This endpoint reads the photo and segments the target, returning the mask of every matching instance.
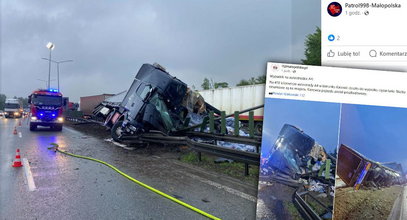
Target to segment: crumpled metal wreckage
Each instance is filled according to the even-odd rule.
[[[336,161],[334,157],[326,152],[323,146],[319,144],[311,137],[298,127],[286,123],[282,128],[275,142],[270,151],[261,162],[261,175],[269,177],[271,181],[275,181],[288,187],[292,187],[296,188],[293,201],[300,209],[300,211],[305,212],[304,216],[310,216],[315,214],[316,212],[308,202],[310,200],[318,200],[317,204],[322,204],[319,210],[323,210],[314,216],[316,219],[328,219],[332,218],[332,203],[328,201],[333,201],[335,182],[335,171]]]
[[[171,76],[163,67],[157,64],[152,65],[148,64],[143,64],[136,76],[131,86],[121,102],[114,105],[111,103],[102,103],[101,106],[96,107],[94,114],[104,118],[106,126],[111,128],[113,140],[119,141],[119,136],[116,131],[117,130],[135,135],[153,130],[157,130],[167,134],[183,129],[186,125],[191,126],[202,123],[204,118],[207,117],[210,111],[220,114],[219,110],[205,102],[204,98],[197,92],[192,90],[183,82],[175,77]],[[251,152],[257,152],[256,146],[222,141],[217,141],[216,145],[227,148]],[[234,130],[234,118],[230,117],[226,119],[226,128],[228,134],[233,134]],[[246,132],[239,130],[239,136],[250,136]],[[195,141],[205,141],[199,139]]]

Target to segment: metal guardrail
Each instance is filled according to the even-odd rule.
[[[296,191],[294,195],[294,201],[295,205],[299,208],[299,210],[306,219],[311,220],[322,220],[321,216],[309,205],[308,204],[306,200],[312,199],[313,200],[319,204],[326,212],[328,212],[332,213],[332,209],[331,209],[322,203],[317,199],[313,196],[311,195],[309,191],[300,192]],[[308,199],[305,197],[309,197]]]
[[[122,137],[122,139],[126,141],[139,140],[146,142],[166,144],[173,144],[186,145],[196,150],[196,151],[210,154],[235,160],[241,162],[253,165],[260,165],[260,153],[249,152],[238,150],[231,149],[211,144],[206,143],[198,142],[186,136],[166,136],[162,134],[156,133],[146,133],[136,137],[132,136]],[[211,136],[216,136],[215,134]]]
[[[302,195],[304,195],[304,193],[308,193],[309,192],[305,192],[301,193],[295,192],[294,197],[294,202],[299,209],[299,210],[303,215],[306,219],[311,220],[322,220],[319,216],[305,201],[301,196]]]
[[[127,143],[141,143],[146,142],[163,144],[175,144],[188,146],[197,151],[199,160],[201,160],[201,153],[205,153],[241,162],[245,164],[245,175],[249,175],[249,164],[260,166],[260,153],[261,137],[255,135],[254,126],[254,117],[253,110],[264,107],[263,105],[237,112],[237,111],[227,116],[224,111],[216,112],[212,111],[204,118],[202,123],[192,126],[183,128],[168,135],[158,131],[153,131],[135,136],[124,136],[120,138]],[[222,147],[211,143],[205,143],[204,141],[217,143],[217,141],[221,141],[251,145],[256,148],[256,152],[249,152]],[[239,122],[239,115],[246,112],[249,112],[249,132],[248,136],[239,136],[240,131]],[[67,116],[66,119],[77,123],[75,124],[98,124],[103,125],[103,123],[95,120],[72,117]],[[227,134],[226,123],[226,118],[233,116],[235,120],[234,125],[233,135]],[[215,121],[220,121],[220,123],[216,125]],[[203,141],[196,141],[197,138],[201,139]],[[198,128],[201,131],[193,131]],[[208,129],[210,132],[203,132]]]
[[[79,118],[66,116],[65,119],[66,120],[73,122],[76,122],[75,125],[90,124],[98,124],[102,126],[103,126],[103,123],[102,122],[90,119]]]

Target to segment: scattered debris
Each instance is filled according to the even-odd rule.
[[[315,213],[328,219],[332,217],[332,210],[334,191],[336,159],[331,155],[327,154],[323,146],[319,144],[311,137],[299,128],[289,124],[285,124],[282,128],[275,142],[270,151],[262,161],[261,170],[261,174],[276,182],[287,186],[296,188],[294,203],[301,208],[301,210],[305,216]],[[315,205],[320,204],[317,211]],[[311,201],[315,201],[314,205]],[[313,212],[306,211],[313,210]]]

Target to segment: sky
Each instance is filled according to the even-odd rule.
[[[399,108],[375,106],[342,104],[342,107],[340,142],[354,149],[368,158],[378,162],[397,162],[402,164],[403,170],[407,170],[407,109]]]
[[[335,152],[337,148],[340,116],[340,104],[336,103],[305,101],[296,100],[278,99],[267,98],[265,101],[262,147],[262,155],[268,155],[269,152],[277,138],[280,131],[284,124],[288,124],[293,125],[303,130],[308,135],[325,148],[325,150],[329,153]]]
[[[151,1],[115,1],[99,0],[81,1],[77,0],[61,1],[1,0],[1,57],[0,92],[10,96],[28,96],[30,92],[46,85],[42,80],[48,79],[48,62],[40,58],[49,57],[49,50],[44,46],[49,42],[54,42],[55,48],[52,52],[52,59],[57,61],[70,59],[74,62],[60,64],[60,72],[61,92],[73,101],[79,101],[79,97],[104,93],[117,93],[128,88],[142,63],[158,63],[167,68],[170,73],[188,84],[199,89],[204,78],[211,78],[216,82],[225,81],[232,85],[243,79],[265,74],[267,61],[300,63],[304,53],[304,42],[306,35],[313,33],[320,24],[320,3],[316,0],[305,1],[299,0],[201,1],[193,0],[167,1],[163,0]],[[52,87],[56,88],[56,66],[52,65],[51,73]]]

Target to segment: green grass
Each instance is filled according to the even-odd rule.
[[[244,167],[244,163],[237,162],[233,162],[229,163],[230,162],[215,163],[214,161],[218,157],[202,153],[201,161],[198,160],[198,153],[193,151],[188,151],[181,155],[180,161],[198,166],[206,169],[225,174],[244,181],[252,182],[257,184],[259,171],[259,166],[249,165],[249,176],[244,175],[245,168]]]
[[[294,202],[288,201],[284,201],[284,206],[288,213],[289,213],[293,220],[301,220],[303,219],[301,215],[296,207],[293,203]]]

